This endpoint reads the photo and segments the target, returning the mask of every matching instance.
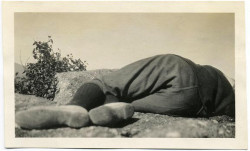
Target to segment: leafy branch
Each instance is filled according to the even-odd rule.
[[[86,70],[87,65],[86,61],[83,62],[79,59],[74,59],[72,54],[67,55],[66,57],[61,57],[61,52],[54,52],[52,47],[53,43],[51,36],[48,36],[48,41],[44,42],[38,41],[34,41],[33,45],[34,47],[33,52],[32,50],[33,57],[36,61],[36,63],[28,63],[25,65],[24,72],[26,76],[22,77],[18,77],[18,73],[16,73],[15,82],[15,92],[17,93],[34,95],[45,98],[49,99],[53,99],[55,96],[58,81],[56,77],[55,78],[56,73],[74,71],[82,71]]]

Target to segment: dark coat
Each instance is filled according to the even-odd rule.
[[[149,101],[157,103],[157,101],[171,100],[174,102],[185,100],[185,102],[194,100],[201,103],[202,104],[199,110],[197,110],[197,114],[204,116],[208,116],[226,114],[234,114],[234,103],[235,99],[234,92],[232,87],[222,72],[215,68],[210,66],[203,66],[196,64],[189,60],[176,55],[169,54],[165,55],[160,55],[140,60],[128,65],[121,69],[99,78],[91,82],[97,84],[101,87],[107,98],[114,96],[120,101],[125,102],[131,102],[145,98]],[[194,97],[191,95],[196,95],[199,97]],[[151,95],[153,97],[147,97]]]

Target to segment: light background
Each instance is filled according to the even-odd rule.
[[[89,64],[87,70],[109,68],[120,68],[125,65],[137,60],[159,54],[163,54],[170,53],[177,54],[190,59],[199,64],[206,64],[214,66],[221,70],[227,75],[234,78],[234,62],[234,35],[234,13],[15,13],[15,62],[20,63],[34,62],[32,56],[33,44],[34,40],[43,41],[47,40],[47,36],[52,36],[54,43],[53,47],[56,52],[59,47],[63,56],[72,53],[75,58],[79,58],[83,61],[86,60]]]

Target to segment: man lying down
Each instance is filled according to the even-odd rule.
[[[235,97],[234,90],[230,83],[221,71],[211,66],[205,65],[198,65],[187,59],[173,54],[159,55],[137,61],[109,74],[97,79],[94,79],[82,85],[77,91],[69,104],[60,106],[36,107],[16,113],[16,124],[22,128],[31,129],[49,128],[63,125],[75,128],[78,128],[90,125],[112,126],[118,123],[128,119],[133,116],[134,111],[152,113],[163,114],[175,116],[196,117],[207,117],[219,115],[235,116]]]

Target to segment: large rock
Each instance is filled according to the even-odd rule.
[[[37,97],[33,95],[25,95],[17,93],[15,93],[15,110],[16,112],[19,111],[28,109],[35,106],[48,106],[55,105],[55,102],[45,99],[46,98]]]
[[[70,101],[77,90],[80,86],[86,82],[99,77],[110,73],[115,70],[107,69],[102,69],[100,70],[96,70],[76,72],[66,72],[57,74],[56,77],[57,77],[59,82],[57,86],[58,90],[55,97],[54,101],[61,105],[62,104],[66,104]]]

